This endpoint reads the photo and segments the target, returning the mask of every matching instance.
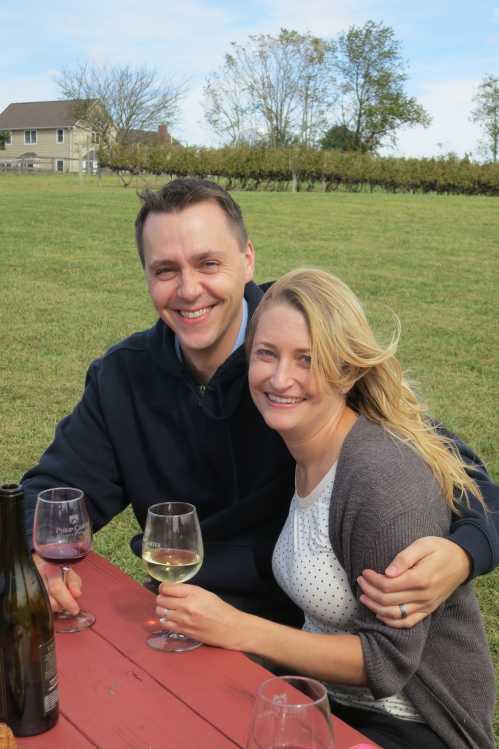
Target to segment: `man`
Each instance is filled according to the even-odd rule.
[[[136,240],[149,291],[160,319],[152,329],[134,335],[115,346],[90,366],[82,399],[57,428],[54,441],[35,468],[24,476],[28,528],[31,524],[38,491],[61,484],[76,486],[84,490],[95,531],[131,503],[138,521],[143,528],[148,506],[160,500],[189,500],[198,507],[205,545],[205,561],[194,582],[215,591],[245,610],[294,624],[297,610],[281,595],[272,579],[270,561],[272,548],[286,515],[294,484],[294,466],[279,436],[265,427],[249,396],[243,345],[247,322],[262,297],[263,289],[252,282],[255,256],[239,208],[225,190],[207,181],[184,179],[172,181],[157,193],[146,192],[136,222]],[[498,530],[476,504],[454,524],[452,539],[423,539],[400,553],[384,576],[367,570],[359,582],[365,594],[362,601],[393,626],[412,626],[431,611],[471,574],[482,574],[498,563]],[[80,580],[74,572],[67,589],[59,578],[48,582],[53,607],[77,611]],[[499,504],[483,466],[478,465],[476,474],[488,499]],[[470,460],[478,464],[476,456],[459,444]],[[140,539],[134,539],[133,548],[140,553]]]

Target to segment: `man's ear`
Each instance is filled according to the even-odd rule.
[[[252,240],[248,240],[244,251],[245,259],[245,281],[246,283],[252,280],[254,275],[255,263],[255,252],[254,247],[251,241]]]

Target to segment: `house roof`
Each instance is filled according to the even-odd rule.
[[[73,126],[78,118],[75,114],[75,106],[78,102],[74,100],[58,101],[26,102],[10,104],[0,115],[0,130],[5,129],[12,130],[30,128],[60,128]]]
[[[180,142],[171,135],[165,126],[160,126],[157,131],[151,131],[139,129],[130,129],[122,140],[127,144],[136,144],[149,145],[151,146],[165,143],[169,145],[180,145]]]

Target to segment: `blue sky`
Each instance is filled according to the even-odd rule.
[[[188,81],[189,92],[183,105],[181,118],[173,129],[173,134],[188,143],[209,144],[213,141],[203,119],[201,96],[205,75],[219,68],[232,40],[242,42],[252,33],[277,33],[281,27],[332,37],[352,24],[361,24],[370,18],[393,27],[409,66],[408,91],[424,105],[434,119],[429,129],[415,128],[401,132],[396,153],[404,155],[434,155],[451,151],[477,153],[478,128],[469,121],[472,97],[478,83],[486,73],[499,74],[499,0],[422,0],[412,3],[395,0],[234,0],[152,0],[139,4],[136,0],[87,0],[72,10],[67,0],[49,0],[42,4],[29,0],[14,4],[13,0],[0,0],[0,112],[12,101],[34,101],[59,98],[55,77],[58,70],[89,60],[99,63],[149,65],[166,77],[171,75]]]

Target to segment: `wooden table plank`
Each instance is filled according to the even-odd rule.
[[[193,713],[189,706],[179,701],[171,691],[167,690],[145,670],[117,650],[109,647],[109,642],[94,632],[89,631],[72,635],[59,635],[57,644],[60,661],[61,701],[65,713],[77,726],[83,726],[87,735],[99,746],[109,749],[159,749],[166,747],[185,749],[200,746],[210,749],[235,749],[233,742],[227,739],[215,728]],[[77,680],[71,677],[78,673]]]
[[[60,698],[63,718],[55,729],[35,738],[18,740],[20,749],[38,749],[42,747],[57,749],[86,749],[100,746],[104,749],[161,749],[168,746],[177,749],[191,749],[198,746],[213,749],[236,749],[235,744],[191,710],[141,668],[137,666],[94,631],[89,630],[81,633],[57,636],[57,653],[60,684]],[[68,720],[85,735],[78,737],[80,744],[67,732]]]

